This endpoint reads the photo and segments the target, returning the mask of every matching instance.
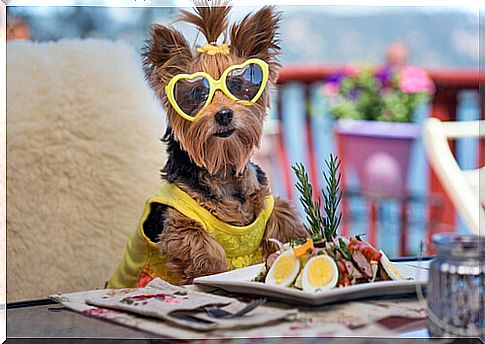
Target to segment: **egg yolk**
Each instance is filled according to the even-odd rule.
[[[309,267],[308,278],[311,285],[319,287],[328,284],[332,279],[333,271],[331,263],[325,259],[317,259],[311,262]]]
[[[274,268],[274,273],[275,283],[280,284],[286,279],[290,276],[294,269],[296,264],[295,259],[296,258],[291,255],[285,255],[287,256],[282,256],[278,259]]]

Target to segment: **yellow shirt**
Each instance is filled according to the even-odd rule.
[[[228,269],[242,268],[262,262],[261,243],[265,230],[267,221],[273,210],[274,200],[271,195],[266,198],[266,206],[253,223],[247,226],[233,226],[219,220],[190,196],[175,185],[164,181],[161,188],[154,197],[150,198],[146,203],[142,217],[137,227],[131,234],[122,260],[111,277],[107,285],[108,288],[126,288],[143,286],[156,276],[174,284],[178,278],[166,269],[166,257],[161,255],[158,246],[147,237],[143,230],[143,225],[149,214],[152,203],[159,203],[172,207],[184,215],[198,222],[225,250]]]

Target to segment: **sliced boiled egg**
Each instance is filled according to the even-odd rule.
[[[295,255],[292,249],[284,252],[275,260],[270,269],[266,278],[265,283],[270,285],[283,286],[288,287],[293,283],[297,276],[300,270],[300,263],[298,259]]]
[[[333,288],[337,283],[339,274],[338,273],[338,267],[332,258],[326,255],[321,255],[312,258],[308,261],[303,270],[302,281],[302,287],[304,291],[313,292]]]
[[[380,252],[382,255],[380,259],[380,262],[385,271],[389,277],[393,280],[403,280],[405,279],[397,270],[394,265],[388,258],[384,253],[382,250]]]
[[[302,288],[302,284],[303,268],[299,273],[294,283],[294,287],[301,290],[303,287]]]

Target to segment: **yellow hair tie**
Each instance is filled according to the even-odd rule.
[[[230,53],[230,49],[228,45],[224,43],[224,44],[218,46],[207,43],[204,46],[197,48],[197,51],[201,53],[205,53],[212,56],[219,53],[220,54],[227,55]]]

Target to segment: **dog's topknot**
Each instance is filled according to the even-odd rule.
[[[210,1],[206,0],[194,0],[195,8],[194,7],[195,14],[184,10],[181,11],[182,15],[178,20],[190,23],[196,26],[199,30],[206,38],[208,43],[215,43],[223,32],[225,32],[228,26],[228,17],[231,7],[226,0],[214,0]]]

